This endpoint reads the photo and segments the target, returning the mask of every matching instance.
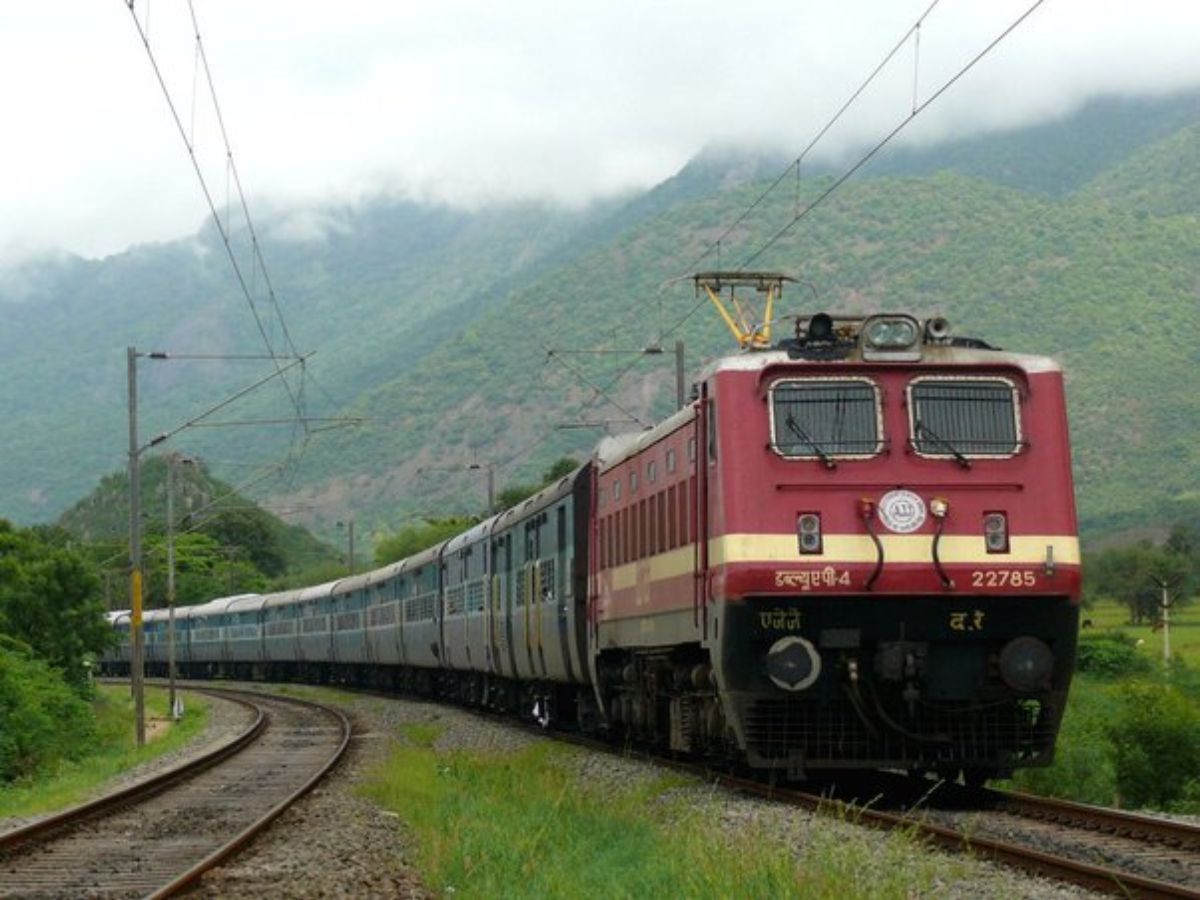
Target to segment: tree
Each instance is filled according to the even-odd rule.
[[[76,551],[43,543],[35,531],[14,529],[6,520],[0,520],[0,631],[29,647],[32,653],[62,672],[68,682],[81,691],[88,685],[87,658],[102,652],[112,640],[112,632],[105,620],[98,579],[92,567]]]
[[[1086,569],[1089,594],[1113,597],[1129,608],[1131,624],[1139,624],[1157,618],[1161,600],[1161,584],[1165,582],[1174,595],[1174,602],[1184,602],[1190,595],[1195,572],[1190,559],[1166,546],[1158,547],[1144,541],[1135,545],[1111,549],[1092,556]]]

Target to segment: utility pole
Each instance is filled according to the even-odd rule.
[[[486,473],[486,483],[487,505],[485,518],[493,513],[495,509],[495,488],[494,479],[495,469],[493,464],[489,462],[485,464],[475,463],[470,464],[467,468],[470,470],[478,470],[483,469]]]
[[[167,456],[167,538],[168,572],[167,594],[168,610],[168,663],[169,685],[169,714],[174,717],[177,709],[176,696],[176,648],[175,603],[176,598],[175,581],[174,506],[176,467],[180,464],[191,464],[194,460],[171,451]]]
[[[347,531],[348,541],[347,566],[349,575],[353,575],[355,571],[354,523],[353,517],[344,522],[340,521],[336,523],[339,529],[345,527]]]
[[[1163,664],[1169,664],[1170,660],[1170,598],[1167,580],[1151,575],[1152,579],[1161,590],[1161,600],[1163,639]]]
[[[140,747],[145,745],[145,725],[142,608],[141,510],[140,459],[137,422],[137,351],[131,345],[127,350],[130,518],[129,522],[130,554],[131,638],[131,685],[134,699],[136,743]]]

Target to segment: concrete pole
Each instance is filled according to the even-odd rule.
[[[130,554],[131,636],[131,684],[135,707],[135,720],[136,742],[139,747],[145,745],[145,726],[142,605],[141,512],[140,455],[137,422],[137,352],[131,345],[127,350],[130,519],[129,524]]]
[[[176,684],[175,577],[174,514],[174,500],[176,467],[178,460],[177,454],[172,453],[167,456],[167,538],[168,572],[167,597],[168,607],[168,644],[169,714],[174,718],[176,706]]]
[[[487,508],[485,518],[492,515],[495,509],[495,468],[492,463],[488,463],[486,471],[487,499]]]
[[[1163,633],[1164,637],[1163,642],[1163,658],[1164,664],[1169,664],[1170,660],[1170,604],[1168,588],[1165,582],[1160,583],[1162,595],[1162,611]]]

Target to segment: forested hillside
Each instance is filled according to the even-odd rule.
[[[721,323],[683,285],[663,285],[696,267],[739,266],[828,182],[823,175],[773,195],[722,244],[720,258],[701,254],[777,172],[769,158],[709,150],[666,183],[625,203],[571,213],[532,207],[474,214],[384,204],[279,221],[267,250],[299,345],[319,348],[309,402],[369,419],[362,427],[318,434],[276,498],[313,509],[302,519],[326,528],[352,511],[366,535],[420,516],[474,512],[483,506],[483,466],[496,463],[498,485],[528,479],[561,455],[585,453],[605,429],[564,427],[610,420],[652,421],[673,404],[673,373],[668,356],[572,355],[563,351],[590,348],[636,350],[660,339],[686,341],[689,372],[732,347]],[[1200,229],[1196,171],[1200,103],[1187,98],[1097,104],[1060,123],[895,156],[844,187],[753,264],[791,272],[807,283],[785,295],[785,311],[901,309],[948,316],[957,330],[1014,350],[1053,354],[1067,368],[1082,517],[1092,535],[1162,523],[1170,509],[1195,502],[1200,449],[1200,398],[1193,386],[1200,364]],[[0,335],[0,402],[14,413],[3,427],[7,453],[0,467],[0,507],[17,519],[50,518],[120,464],[124,442],[124,345],[254,350],[256,335],[205,234],[193,241],[143,248],[101,262],[61,261],[0,282],[6,315],[19,326]],[[146,434],[212,402],[235,383],[227,368],[208,363],[197,377],[146,363]],[[281,451],[287,435],[241,429],[204,435],[198,446],[215,463]],[[627,366],[608,402],[596,392]]]

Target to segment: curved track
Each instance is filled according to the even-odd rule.
[[[306,701],[251,693],[204,689],[206,693],[240,702],[259,710],[254,724],[235,740],[205,756],[118,793],[0,835],[0,897],[45,898],[76,897],[166,897],[196,881],[202,873],[235,852],[314,785],[337,763],[348,745],[352,726],[341,711]]]
[[[1111,809],[1017,793],[963,788],[957,785],[943,785],[934,790],[931,782],[917,782],[916,790],[925,790],[914,809],[894,811],[839,798],[837,790],[822,795],[789,788],[770,788],[762,783],[722,777],[717,780],[734,789],[837,814],[873,827],[912,829],[946,849],[969,850],[974,855],[1040,875],[1123,897],[1200,899],[1200,826]],[[871,802],[895,803],[894,795],[885,787]],[[909,807],[915,795],[900,804]]]
[[[817,787],[816,791],[772,785],[760,780],[716,772],[699,763],[667,759],[650,753],[651,760],[738,792],[801,807],[877,828],[912,830],[945,849],[961,851],[1034,874],[1064,881],[1121,897],[1200,899],[1200,825],[1020,793],[970,788],[882,773],[854,773],[854,787]],[[604,743],[552,730],[550,736],[603,752],[629,752]]]

